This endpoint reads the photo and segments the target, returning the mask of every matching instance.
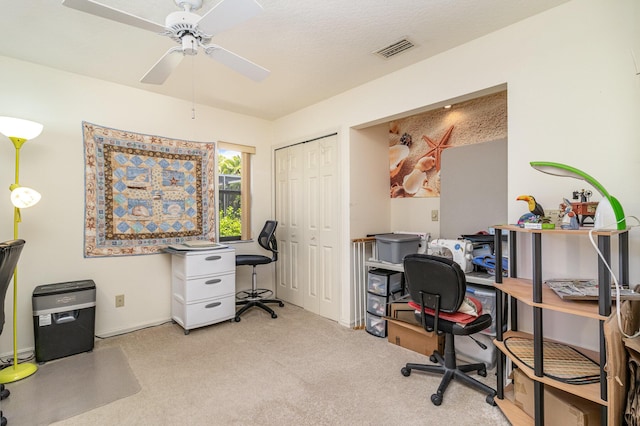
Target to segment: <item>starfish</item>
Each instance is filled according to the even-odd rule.
[[[441,154],[444,149],[451,147],[450,145],[447,145],[452,132],[454,125],[450,126],[442,137],[437,143],[426,135],[422,135],[422,139],[429,144],[430,149],[425,156],[433,155],[435,157],[436,165],[436,170],[440,172],[441,164]]]

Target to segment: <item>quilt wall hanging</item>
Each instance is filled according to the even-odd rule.
[[[85,210],[84,257],[94,257],[151,254],[159,252],[168,245],[201,239],[214,240],[215,231],[214,172],[215,144],[192,142],[113,129],[83,122],[83,130],[85,165]]]

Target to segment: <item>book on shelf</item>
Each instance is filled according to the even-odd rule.
[[[545,284],[555,292],[561,299],[570,300],[574,300],[597,301],[599,297],[599,288],[595,279],[574,279],[568,278],[566,279],[554,279],[546,280]],[[620,297],[621,300],[640,300],[640,294],[631,289],[619,287]],[[612,284],[611,291],[611,298],[615,301],[616,289]]]

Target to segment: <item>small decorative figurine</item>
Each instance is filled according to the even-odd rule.
[[[564,198],[562,203],[559,205],[560,211],[560,216],[562,219],[561,228],[564,229],[576,230],[579,229],[579,225],[576,213],[573,210],[570,201]]]
[[[544,211],[543,207],[538,203],[536,201],[534,197],[530,195],[522,195],[516,198],[519,200],[526,201],[528,204],[529,213],[522,215],[518,221],[518,224],[529,223],[540,223],[545,222]]]

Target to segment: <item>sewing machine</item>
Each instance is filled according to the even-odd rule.
[[[463,272],[467,273],[473,271],[473,263],[472,265],[474,247],[471,241],[464,239],[436,239],[429,242],[429,254],[449,258],[459,264]]]

